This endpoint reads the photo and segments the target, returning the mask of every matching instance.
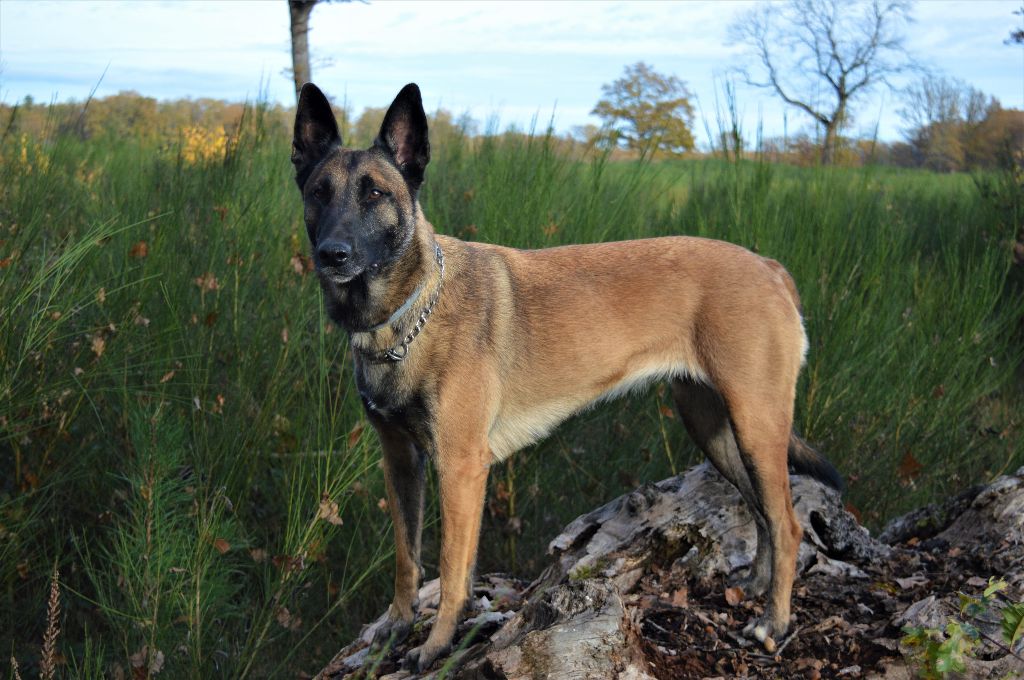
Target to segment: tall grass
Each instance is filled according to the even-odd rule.
[[[307,260],[298,196],[290,177],[287,132],[267,125],[256,108],[233,138],[202,154],[188,137],[162,145],[137,139],[6,138],[0,151],[0,577],[0,631],[11,631],[10,650],[26,677],[39,674],[51,574],[60,569],[59,675],[94,677],[122,672],[165,677],[255,677],[313,671],[390,599],[390,542],[376,440],[365,425],[351,381],[346,338],[327,323]],[[799,390],[797,426],[849,476],[849,500],[871,523],[1023,463],[1020,384],[1022,295],[1006,284],[1010,253],[993,213],[969,178],[913,172],[796,169],[749,162],[610,163],[606,158],[574,159],[552,137],[539,134],[449,138],[437,144],[422,196],[425,212],[441,232],[525,248],[676,233],[729,239],[784,262],[800,285],[812,348]],[[545,544],[572,517],[643,481],[661,479],[698,459],[657,388],[645,396],[592,409],[493,471],[480,566],[528,574],[541,566]],[[428,575],[436,569],[436,527],[428,524],[424,560]]]

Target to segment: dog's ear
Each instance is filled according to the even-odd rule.
[[[299,97],[295,122],[291,159],[296,169],[296,180],[301,190],[313,169],[331,151],[342,143],[335,117],[328,100],[321,90],[312,83],[307,83],[302,86]]]
[[[406,180],[415,191],[423,183],[424,173],[430,157],[427,119],[423,108],[420,90],[416,84],[410,83],[399,92],[386,114],[374,146],[388,152]]]

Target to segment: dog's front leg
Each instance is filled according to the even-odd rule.
[[[375,632],[374,646],[400,643],[410,632],[418,602],[417,598],[421,571],[420,561],[425,475],[425,457],[408,436],[394,428],[377,427],[383,450],[383,465],[389,508],[393,523],[396,563],[394,598],[388,610],[385,624]]]
[[[486,443],[478,446],[462,447],[456,450],[439,451],[437,459],[442,515],[442,543],[440,561],[441,600],[435,622],[426,642],[408,655],[421,673],[450,648],[458,621],[472,587],[473,570],[478,544],[490,454]]]

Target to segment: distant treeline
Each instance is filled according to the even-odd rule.
[[[126,90],[115,95],[76,102],[40,104],[27,97],[17,105],[0,104],[0,134],[3,138],[25,135],[39,140],[58,135],[71,135],[84,140],[99,138],[131,138],[172,144],[199,130],[209,130],[229,138],[237,134],[246,117],[258,116],[264,133],[290,135],[295,108],[273,103],[246,104],[206,98],[163,101]],[[925,119],[905,132],[905,141],[889,142],[862,138],[844,137],[839,140],[836,163],[849,166],[872,164],[929,169],[944,172],[1000,167],[1000,158],[1024,154],[1024,111],[1004,108],[992,98],[981,106],[967,107],[961,115],[947,115],[938,121]],[[804,166],[816,165],[820,158],[821,140],[805,133],[787,137],[759,139],[755,144],[741,142],[742,150],[739,155]],[[334,107],[347,146],[366,146],[373,142],[386,108],[368,107],[356,116],[350,108]],[[474,119],[439,108],[431,117],[431,135],[436,143],[451,135],[474,137],[481,134],[481,125]],[[605,146],[600,128],[585,125],[564,136],[560,148],[577,154]],[[724,131],[712,148],[692,153],[696,155],[735,155],[737,135]],[[635,157],[635,152],[613,147],[612,153],[615,158]]]

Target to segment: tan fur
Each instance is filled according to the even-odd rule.
[[[435,236],[446,258],[445,282],[439,304],[401,367],[403,386],[410,392],[437,393],[437,457],[442,505],[441,608],[426,647],[442,648],[449,643],[471,583],[488,465],[537,440],[568,417],[603,398],[616,396],[655,380],[686,377],[714,387],[729,406],[740,445],[753,464],[766,515],[782,521],[769,523],[782,550],[772,557],[772,627],[764,623],[753,634],[760,638],[784,632],[801,529],[792,510],[786,464],[796,384],[807,345],[792,278],[778,263],[731,244],[699,238],[674,237],[526,251]],[[358,346],[369,351],[386,348],[397,340],[390,330],[358,336]],[[419,240],[433,242],[432,228],[423,219],[417,228]],[[368,371],[394,371],[390,366],[373,366]],[[399,558],[399,573],[408,568]]]
[[[442,517],[441,604],[428,639],[412,653],[420,670],[430,666],[449,645],[471,587],[489,466],[547,434],[563,420],[592,404],[667,378],[683,423],[700,448],[743,497],[757,526],[758,547],[748,582],[749,593],[771,592],[764,617],[745,631],[764,643],[786,631],[800,529],[792,507],[787,464],[790,459],[840,487],[839,473],[792,433],[794,391],[807,346],[795,284],[781,264],[725,242],[689,237],[672,237],[526,251],[438,236],[419,208],[417,196],[429,158],[427,123],[418,87],[406,85],[388,110],[375,144],[365,152],[343,148],[328,99],[309,83],[300,92],[291,159],[305,203],[305,220],[328,313],[348,331],[355,361],[355,379],[369,419],[379,434],[396,544],[395,596],[376,643],[408,635],[416,609],[426,459],[431,458],[438,472]]]

